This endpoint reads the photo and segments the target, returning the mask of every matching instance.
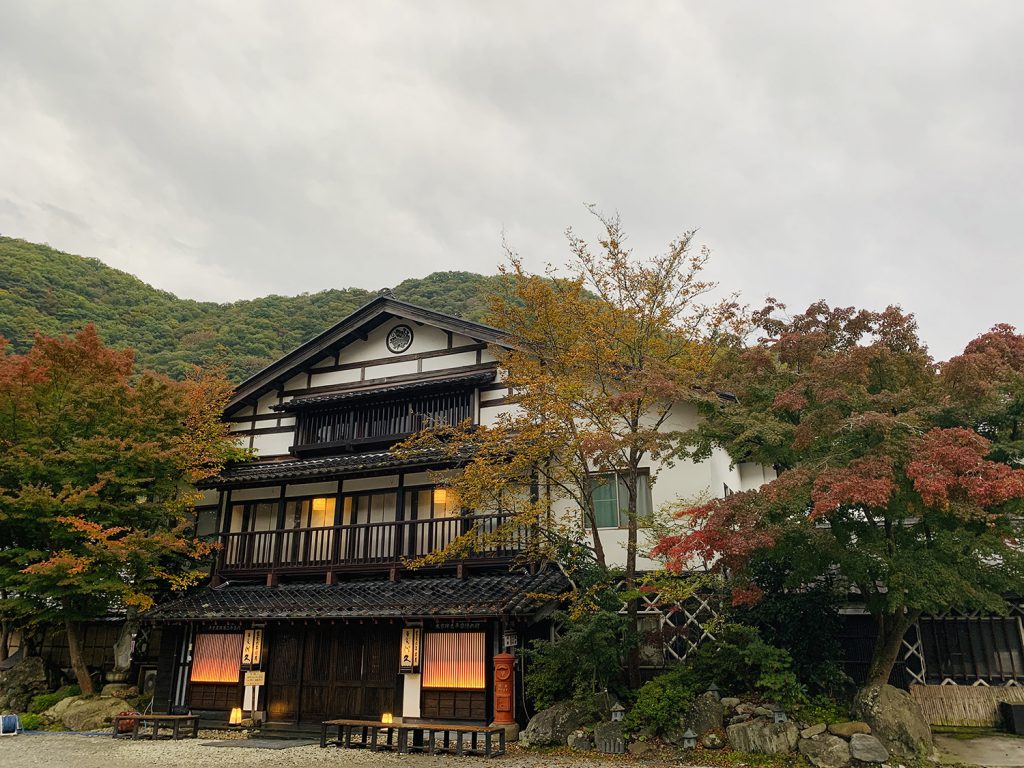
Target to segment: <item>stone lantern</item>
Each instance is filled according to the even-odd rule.
[[[690,728],[689,728],[682,734],[682,745],[684,749],[691,750],[696,747],[697,739],[697,734]]]

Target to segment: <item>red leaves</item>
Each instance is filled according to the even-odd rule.
[[[896,487],[891,459],[883,456],[874,456],[855,460],[846,467],[826,469],[815,479],[812,494],[812,506],[809,518],[812,522],[844,507],[886,508]]]
[[[932,429],[919,440],[914,458],[907,465],[906,472],[926,506],[942,509],[967,505],[975,508],[972,514],[982,513],[982,509],[1002,504],[1012,499],[1024,498],[1024,469],[1015,469],[1005,464],[990,461],[985,458],[990,448],[990,442],[970,429],[963,428]]]

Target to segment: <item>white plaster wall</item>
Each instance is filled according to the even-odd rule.
[[[334,371],[319,373],[313,373],[310,382],[312,387],[317,387],[337,385],[359,381],[361,377],[361,373],[360,369],[345,369],[347,370]],[[305,389],[304,382],[300,387]]]
[[[291,484],[286,487],[286,496],[290,497],[311,496],[333,496],[337,493],[338,485],[337,481],[300,484]]]
[[[257,413],[258,415],[274,413],[271,409],[271,406],[276,405],[279,401],[276,392],[272,392],[264,395],[259,399],[258,404]]]
[[[370,366],[365,367],[365,379],[368,380],[400,375],[417,373],[418,369],[417,361],[413,360]]]
[[[396,488],[398,484],[398,474],[385,476],[362,478],[345,478],[343,488],[345,493],[368,490],[381,489]]]
[[[459,353],[423,359],[421,362],[423,371],[437,371],[457,367],[476,365],[476,352],[462,352]]]
[[[305,389],[307,382],[307,373],[300,373],[285,382],[283,389],[286,390]]]
[[[402,714],[403,719],[420,717],[421,675],[417,673],[415,674],[408,673],[403,675],[404,680],[403,691],[403,701]]]
[[[278,499],[280,491],[278,487],[264,487],[263,488],[243,489],[237,489],[232,491],[231,502],[255,500]]]
[[[274,456],[287,454],[294,440],[294,432],[287,432],[285,433],[280,433],[258,434],[253,437],[253,447],[257,452],[257,456]]]

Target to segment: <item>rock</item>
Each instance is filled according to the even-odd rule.
[[[630,754],[636,756],[641,756],[650,752],[652,748],[648,742],[642,741],[636,741],[629,744],[627,748]]]
[[[752,715],[756,709],[756,705],[748,702],[741,702],[740,704],[736,705],[735,710],[738,714],[748,714]]]
[[[625,741],[621,722],[603,722],[594,726],[594,747],[600,751],[614,754],[623,752]]]
[[[112,697],[95,696],[91,697],[71,697],[60,702],[43,714],[48,718],[62,722],[65,727],[74,731],[88,731],[103,730],[109,728],[113,717],[127,708],[125,702],[122,698]],[[60,714],[59,718],[50,715],[60,707]]]
[[[698,696],[691,707],[687,721],[687,725],[699,736],[714,730],[723,730],[723,711],[720,700],[712,693],[708,692]]]
[[[33,696],[48,692],[49,688],[45,664],[42,658],[36,657],[30,657],[0,673],[0,712],[26,712]]]
[[[844,768],[849,765],[851,758],[851,752],[850,745],[840,737],[828,734],[822,733],[812,738],[807,738],[800,740],[798,747],[800,753],[816,768]]]
[[[50,723],[62,723],[64,711],[75,701],[81,697],[73,696],[62,699],[53,706],[43,712],[41,716]]]
[[[592,749],[593,745],[588,734],[582,730],[577,730],[568,735],[566,742],[569,747],[574,750],[588,750]]]
[[[751,719],[753,715],[744,713],[736,715],[730,718],[729,723],[730,725],[738,723],[744,722]]]
[[[520,733],[519,742],[523,747],[540,746],[561,746],[566,744],[568,736],[574,731],[597,720],[604,721],[610,719],[610,705],[604,696],[595,696],[593,708],[572,700],[561,702],[539,712],[531,718],[526,728]]]
[[[819,724],[813,725],[801,730],[800,735],[802,739],[809,739],[819,735],[825,732],[827,728],[826,724],[820,722]]]
[[[701,736],[700,741],[702,747],[711,750],[716,750],[724,748],[726,742],[722,735],[715,731],[710,731]]]
[[[867,734],[857,733],[851,736],[849,747],[851,758],[860,763],[884,763],[889,760],[889,752],[876,736]]]
[[[103,686],[100,692],[100,696],[111,696],[124,699],[138,696],[138,690],[136,686],[120,683],[110,683]]]
[[[871,729],[868,724],[861,721],[849,721],[846,722],[830,724],[828,728],[829,733],[849,740],[854,734],[871,734]]]
[[[861,690],[854,703],[854,713],[871,727],[871,732],[893,756],[902,758],[929,757],[934,749],[929,725],[919,704],[906,692],[892,686],[886,685],[869,687]]]
[[[753,713],[755,716],[773,718],[774,714],[773,710],[767,707],[763,706],[758,706],[754,708]]]
[[[775,723],[766,719],[758,718],[728,726],[726,731],[730,745],[735,750],[750,753],[777,754],[793,751],[799,740],[799,733],[795,723],[789,721],[782,723]]]
[[[738,697],[723,697],[720,701],[724,713],[732,710],[742,702]]]

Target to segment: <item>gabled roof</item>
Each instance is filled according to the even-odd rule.
[[[459,318],[395,299],[389,295],[381,295],[361,307],[334,326],[299,346],[239,385],[225,409],[229,413],[242,404],[253,403],[266,392],[274,390],[309,364],[367,334],[392,318],[397,317],[466,336],[486,343],[501,343],[505,336],[503,332],[489,326]]]
[[[330,618],[482,618],[496,616],[531,616],[571,586],[559,569],[549,567],[535,574],[515,573],[472,575],[461,579],[454,576],[345,582],[334,584],[291,584],[269,587],[262,585],[228,585],[207,588],[197,593],[156,607],[145,616],[152,621]]]

